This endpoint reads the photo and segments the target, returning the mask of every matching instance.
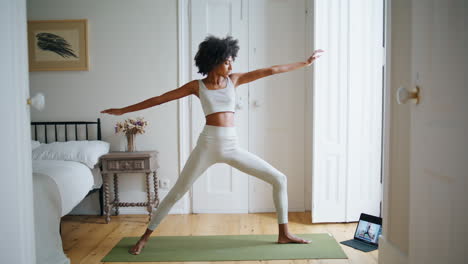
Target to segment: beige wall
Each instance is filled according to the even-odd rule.
[[[410,110],[408,104],[398,105],[395,99],[396,90],[402,86],[409,89],[411,81],[410,57],[411,42],[410,29],[411,23],[410,21],[411,5],[410,1],[404,0],[392,0],[391,35],[391,51],[392,55],[391,68],[391,92],[390,96],[391,104],[390,159],[388,185],[389,198],[388,203],[387,229],[384,233],[388,240],[392,244],[404,253],[408,254],[409,244],[408,238],[409,224],[409,174],[410,170],[409,166],[410,152],[409,146],[410,128]]]
[[[90,67],[89,71],[49,72],[30,72],[30,85],[31,95],[41,91],[46,96],[46,108],[41,112],[31,110],[32,121],[67,120],[94,120],[100,116],[102,123],[103,140],[110,142],[112,150],[123,150],[125,142],[123,135],[114,135],[113,127],[115,123],[129,117],[141,116],[150,122],[146,134],[137,136],[136,144],[139,150],[158,150],[160,154],[160,163],[159,176],[169,178],[171,187],[178,176],[178,115],[177,100],[154,108],[119,116],[101,115],[100,111],[107,108],[126,106],[166,92],[177,87],[177,1],[153,0],[128,1],[124,0],[27,0],[28,20],[75,19],[88,19],[89,33],[89,49]],[[123,175],[119,185],[121,200],[144,201],[146,196],[144,192],[144,178],[131,175]],[[83,208],[80,213],[96,213],[97,208]],[[122,212],[135,209],[145,213],[145,208],[121,208]],[[180,204],[176,204],[174,210],[180,209]],[[162,197],[168,191],[162,190]]]

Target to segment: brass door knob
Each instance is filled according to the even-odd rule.
[[[404,104],[411,100],[415,102],[415,104],[418,104],[420,100],[420,89],[417,85],[415,88],[416,89],[412,91],[408,91],[406,88],[402,87],[398,88],[396,95],[396,99],[398,104]]]

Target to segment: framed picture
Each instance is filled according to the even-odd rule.
[[[80,20],[56,20],[28,21],[28,37],[29,59],[29,71],[88,71],[87,19]]]

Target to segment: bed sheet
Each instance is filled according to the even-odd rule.
[[[93,189],[100,189],[102,187],[103,181],[101,172],[100,168],[96,167],[91,170],[93,175],[94,181],[92,188]]]
[[[61,217],[69,213],[76,205],[82,201],[89,191],[93,188],[94,180],[92,170],[80,163],[72,161],[44,160],[32,160],[33,178],[34,209],[36,236],[36,264],[69,264],[70,262],[63,250],[62,242],[59,230]]]
[[[75,206],[82,201],[89,191],[93,189],[94,181],[93,171],[83,164],[72,161],[48,160],[33,160],[32,163],[33,174],[40,174],[49,176],[57,186],[59,192],[61,204],[60,207],[61,216],[68,214]]]

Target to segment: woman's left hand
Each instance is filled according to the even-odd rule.
[[[320,52],[324,52],[324,50],[318,49],[313,52],[312,56],[309,57],[306,62],[308,67],[309,66],[315,61],[315,60],[321,56]]]

